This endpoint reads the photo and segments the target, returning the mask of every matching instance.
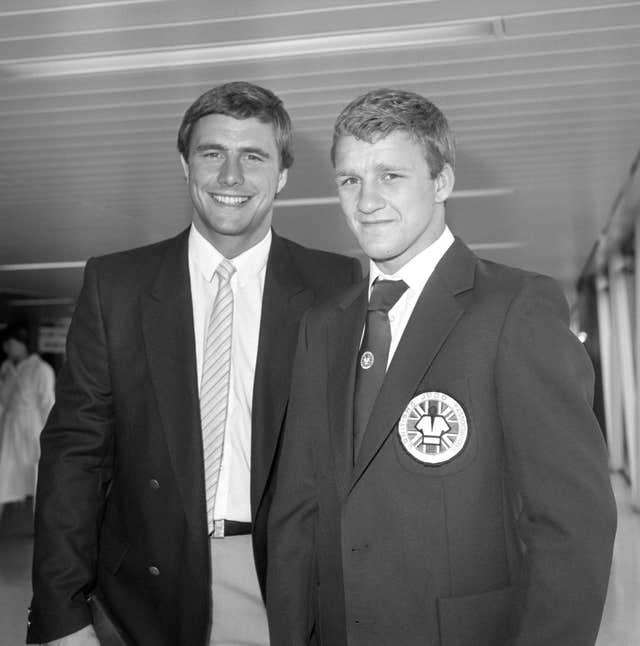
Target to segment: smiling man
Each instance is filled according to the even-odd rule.
[[[281,164],[273,124],[262,122],[255,117],[240,120],[224,114],[207,114],[197,120],[189,131],[190,140],[188,148],[181,146],[181,160],[194,209],[194,227],[227,258],[233,258],[264,240],[270,230],[274,196],[284,187],[287,180],[288,165]]]
[[[271,229],[274,199],[286,182],[292,156],[290,119],[279,98],[268,90],[242,81],[213,87],[187,109],[178,133],[178,148],[193,207],[192,225],[174,238],[150,246],[90,260],[68,338],[67,362],[59,377],[56,404],[43,433],[37,497],[33,582],[34,593],[27,641],[72,646],[131,644],[138,646],[266,646],[269,642],[263,599],[267,565],[266,517],[271,501],[277,449],[287,403],[298,324],[304,309],[360,278],[360,264],[353,259],[308,249],[280,237]]]
[[[370,278],[306,313],[301,326],[288,415],[269,522],[269,560],[267,602],[272,641],[279,646],[594,646],[606,593],[615,529],[615,507],[608,475],[606,449],[591,407],[594,374],[584,349],[568,328],[568,308],[558,285],[550,278],[479,259],[445,224],[445,206],[454,186],[454,142],[443,112],[419,94],[397,90],[375,90],[346,106],[335,124],[332,153],[339,196],[346,220],[370,260]]]

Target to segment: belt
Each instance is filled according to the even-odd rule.
[[[250,522],[235,521],[231,520],[221,519],[219,520],[214,520],[214,529],[210,536],[213,538],[223,538],[227,536],[247,535],[251,534],[252,526]]]

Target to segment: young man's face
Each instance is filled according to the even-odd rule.
[[[3,350],[9,359],[13,361],[18,361],[25,357],[27,353],[26,345],[16,339],[10,338],[3,342]]]
[[[276,195],[286,184],[287,170],[281,170],[278,150],[273,125],[263,123],[254,118],[240,120],[224,115],[213,114],[203,117],[193,126],[188,160],[181,158],[194,210],[193,222],[199,232],[227,257],[233,257],[250,248],[264,238],[271,224],[273,204]]]
[[[438,177],[432,179],[423,148],[403,131],[395,131],[372,144],[351,136],[343,136],[338,140],[335,155],[335,175],[341,205],[348,223],[364,252],[387,274],[393,274],[417,254],[437,239],[445,228],[444,203],[453,188],[454,173],[447,164]]]

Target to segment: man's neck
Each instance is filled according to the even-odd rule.
[[[225,258],[230,260],[240,255],[260,243],[267,235],[270,229],[270,225],[263,229],[259,229],[249,236],[237,235],[227,235],[216,233],[215,234],[207,230],[198,222],[194,220],[193,225],[205,240],[210,244]]]

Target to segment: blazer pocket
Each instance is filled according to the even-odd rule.
[[[440,628],[441,646],[504,646],[511,635],[513,598],[515,593],[513,586],[479,594],[455,597],[444,597],[438,599],[438,613]]]
[[[103,564],[106,569],[112,574],[117,574],[129,549],[129,545],[125,542],[119,539],[106,528],[101,532],[99,547],[99,563]]]

